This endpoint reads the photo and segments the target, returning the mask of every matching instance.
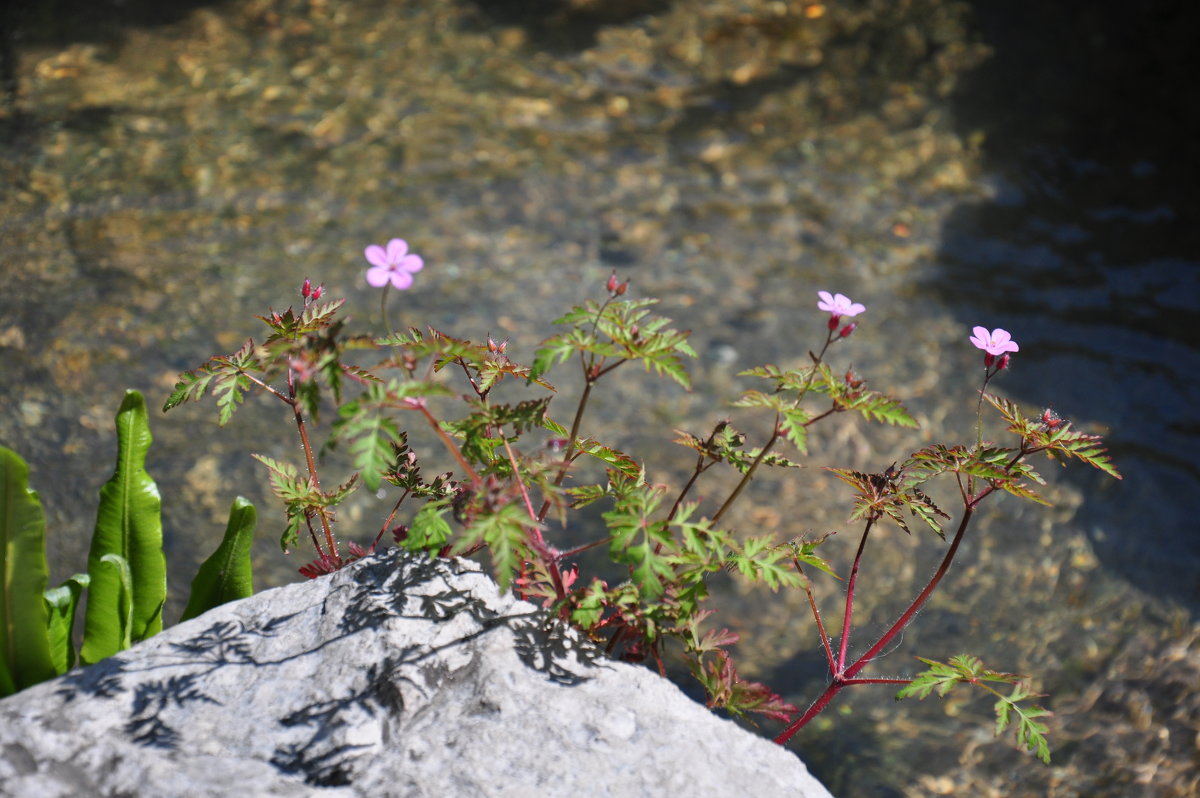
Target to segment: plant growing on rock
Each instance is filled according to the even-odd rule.
[[[127,391],[115,417],[118,443],[115,472],[101,489],[86,572],[74,574],[57,588],[48,589],[45,516],[38,496],[28,485],[28,466],[15,452],[0,446],[0,698],[61,674],[80,663],[93,664],[160,632],[167,589],[159,491],[144,466],[152,439],[144,399],[138,391]],[[256,521],[254,506],[240,497],[233,504],[223,542],[197,572],[182,620],[188,620],[216,605],[252,594],[250,547]],[[87,593],[83,636],[77,652],[72,636],[76,610]]]
[[[972,342],[986,353],[974,443],[927,446],[877,473],[829,468],[855,495],[850,520],[862,528],[847,577],[839,639],[827,633],[810,580],[810,570],[837,575],[818,551],[830,536],[781,542],[770,535],[742,535],[721,523],[760,468],[794,469],[796,453],[780,454],[783,443],[806,457],[810,427],[832,416],[852,412],[867,421],[914,428],[918,424],[898,400],[875,390],[851,370],[840,375],[826,360],[831,347],[848,342],[865,307],[843,295],[820,291],[818,309],[828,314],[823,343],[801,368],[762,365],[742,373],[767,383],[745,391],[734,406],[773,417],[768,437],[756,446],[726,418],[701,435],[680,431],[675,442],[695,453],[693,472],[678,492],[654,481],[639,460],[587,433],[586,413],[595,388],[616,369],[631,363],[689,389],[686,359],[695,356],[687,335],[655,312],[656,299],[626,297],[630,284],[612,274],[599,298],[575,306],[555,321],[564,330],[544,340],[527,365],[515,360],[505,341],[474,342],[416,326],[374,338],[346,335],[341,300],[321,302],[325,288],[304,281],[301,307],[260,317],[270,329],[267,337],[182,374],[164,410],[213,393],[224,425],[251,389],[270,395],[288,407],[305,455],[302,467],[258,455],[285,507],[284,550],[308,538],[317,557],[300,571],[313,578],[373,551],[387,534],[404,548],[437,556],[470,555],[487,549],[499,584],[548,607],[552,618],[577,626],[615,657],[652,662],[664,673],[667,642],[673,640],[714,706],[737,715],[758,713],[789,724],[775,739],[785,743],[846,687],[869,684],[902,684],[898,697],[941,695],[957,684],[973,684],[996,696],[997,733],[1013,724],[1018,744],[1049,761],[1044,708],[1022,705],[1032,694],[1021,676],[988,669],[974,656],[924,661],[929,669],[910,678],[874,678],[860,674],[910,623],[946,575],[982,501],[1001,492],[1044,503],[1033,486],[1044,482],[1028,461],[1036,453],[1078,459],[1120,478],[1099,441],[1049,412],[1028,419],[1016,405],[985,390],[1019,348],[1006,331],[977,327]],[[725,570],[775,589],[805,590],[831,675],[825,691],[802,713],[765,685],[740,678],[729,652],[738,635],[708,625],[708,577]],[[848,656],[859,571],[872,530],[882,522],[926,527],[943,539],[952,515],[931,500],[926,486],[938,477],[954,480],[961,503],[948,547],[933,576],[910,604],[861,656]],[[338,544],[335,509],[361,483],[374,492],[389,485],[396,501],[370,544]],[[369,284],[382,288],[384,320],[388,289],[407,290],[424,263],[400,238],[366,249]],[[351,451],[358,471],[333,489],[322,487],[310,431],[326,396],[336,408],[330,439]],[[426,477],[400,418],[427,425],[456,463],[454,471]],[[565,548],[558,539],[571,513],[599,502],[605,531],[583,545]],[[730,493],[710,507],[692,497],[701,478],[718,465],[741,474]],[[555,390],[548,377],[572,367],[583,386],[570,416],[551,413]],[[580,554],[604,546],[623,576],[618,580],[581,573]],[[983,440],[983,401],[1000,412],[1014,441],[1007,446]],[[500,402],[493,391],[506,381],[529,388],[530,398]],[[583,479],[583,460],[601,463],[605,477],[596,483]],[[348,362],[349,354],[377,352],[370,368]]]

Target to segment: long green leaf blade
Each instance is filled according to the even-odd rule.
[[[221,543],[217,549],[200,567],[192,582],[190,599],[179,622],[186,621],[224,603],[247,597],[253,594],[251,548],[257,520],[255,507],[246,499],[238,497],[232,505],[226,529]]]
[[[37,493],[28,488],[28,467],[20,457],[10,450],[0,447],[0,697],[56,676],[47,634],[47,612],[42,596],[46,588],[48,577],[44,542],[45,518]]]
[[[76,612],[80,599],[90,580],[88,574],[75,574],[58,587],[46,590],[44,596],[48,612],[48,635],[52,660],[57,674],[61,675],[76,665],[76,652],[72,639],[72,634]]]
[[[145,469],[145,459],[152,440],[143,396],[135,391],[127,391],[116,417],[118,444],[117,462],[113,476],[101,489],[96,524],[88,559],[88,571],[91,581],[85,620],[85,637],[81,652],[81,660],[89,665],[122,650],[125,638],[137,642],[155,634],[162,629],[162,609],[166,595],[166,570],[162,544],[161,503],[157,487]],[[118,555],[128,564],[131,580],[130,628],[122,628],[121,588],[118,571],[100,565],[106,555]]]

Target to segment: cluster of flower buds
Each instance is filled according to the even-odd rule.
[[[314,287],[309,279],[306,278],[302,285],[301,294],[304,300],[305,306],[320,299],[324,291],[324,285],[321,284]]]
[[[1065,422],[1052,408],[1047,408],[1043,410],[1041,419],[1044,426],[1048,431],[1053,431]]]
[[[997,372],[1007,368],[1011,360],[1010,356],[1007,353],[997,357],[991,354],[986,354],[984,360],[985,368],[990,368],[994,365]]]
[[[618,282],[615,270],[607,280],[606,287],[612,297],[624,295],[628,289],[629,281]]]

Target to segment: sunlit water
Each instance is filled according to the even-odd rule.
[[[1168,677],[1097,700],[1135,650],[1188,649],[1200,548],[1183,498],[1195,494],[1197,268],[1193,239],[1177,236],[1194,209],[1170,189],[1178,165],[1157,149],[1098,162],[1024,142],[980,145],[993,120],[952,89],[997,62],[959,5],[929,2],[898,9],[758,3],[748,16],[716,3],[643,4],[644,15],[565,15],[556,23],[461,3],[244,3],[202,8],[167,28],[121,27],[119,39],[22,48],[16,111],[5,119],[1,272],[9,298],[0,321],[0,441],[26,455],[49,515],[54,579],[83,567],[96,492],[112,465],[111,416],[128,386],[159,408],[178,373],[263,331],[252,315],[291,304],[305,276],[346,297],[358,330],[379,330],[378,295],[363,282],[365,244],[405,236],[428,262],[413,291],[392,300],[393,323],[431,324],[461,337],[509,336],[510,355],[527,358],[566,305],[598,294],[613,267],[693,335],[695,391],[688,393],[635,371],[619,372],[593,404],[595,429],[646,458],[655,479],[681,485],[692,458],[663,441],[672,427],[703,433],[747,384],[735,372],[765,362],[800,364],[824,334],[815,291],[839,290],[868,305],[859,331],[830,357],[902,397],[924,426],[916,434],[835,421],[814,435],[812,464],[879,470],[932,440],[969,440],[981,358],[966,340],[974,324],[1009,328],[1023,350],[997,385],[1032,412],[1046,406],[1109,439],[1125,482],[1047,463],[1053,510],[1002,499],[984,516],[941,593],[879,666],[878,676],[912,672],[912,657],[977,652],[993,667],[1034,673],[1058,715],[1056,766],[1013,776],[1023,757],[990,736],[986,702],[893,704],[886,689],[852,691],[798,738],[797,748],[837,795],[1123,794],[1150,755],[1159,758],[1164,790],[1174,789],[1188,722],[1164,715]],[[220,431],[211,404],[154,415],[150,469],[162,489],[172,592],[168,621],[180,612],[194,567],[216,544],[232,497],[245,494],[259,506],[258,586],[291,580],[305,555],[278,553],[280,514],[248,452],[300,459],[286,411],[260,399]],[[819,693],[824,673],[803,594],[780,596],[719,584],[728,623],[745,632],[744,667],[800,704]],[[840,484],[813,468],[785,481],[768,474],[751,491],[733,523],[786,536],[841,528],[828,553],[844,565],[856,542]],[[885,625],[929,576],[942,544],[886,530],[863,574],[861,645]],[[389,503],[362,496],[342,514],[349,538],[371,540]],[[578,386],[564,369],[552,414],[569,417]],[[734,414],[736,424],[762,436],[765,419]],[[698,491],[711,502],[731,483],[716,478]],[[822,586],[826,612],[836,617],[837,585]]]

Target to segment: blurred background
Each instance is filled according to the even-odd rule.
[[[259,506],[258,589],[293,580],[309,553],[279,553],[282,514],[249,452],[299,460],[286,407],[255,399],[223,430],[210,403],[157,413],[179,373],[264,331],[252,315],[295,303],[306,276],[346,299],[355,332],[381,332],[378,293],[365,284],[364,246],[402,236],[427,262],[411,291],[391,297],[393,323],[429,324],[460,337],[508,336],[510,357],[526,361],[568,305],[599,296],[613,268],[693,336],[693,392],[622,368],[593,400],[588,432],[646,457],[652,479],[681,486],[694,458],[666,442],[673,427],[704,435],[723,416],[761,441],[769,421],[728,407],[750,382],[736,372],[760,364],[800,365],[825,336],[816,291],[839,291],[868,306],[856,333],[829,357],[904,400],[923,428],[905,432],[836,419],[815,431],[809,463],[879,471],[926,443],[971,440],[981,355],[967,340],[973,325],[1008,328],[1022,350],[993,386],[1034,414],[1049,406],[1081,428],[1105,435],[1124,481],[1045,463],[1053,509],[1002,498],[988,504],[940,591],[894,649],[863,675],[901,676],[930,659],[975,652],[994,668],[1029,673],[1053,712],[1050,768],[992,735],[990,702],[971,694],[896,704],[888,687],[848,690],[791,744],[836,796],[1192,796],[1200,758],[1200,533],[1189,503],[1198,491],[1200,264],[1196,7],[1183,1],[1038,3],[1031,0],[711,0],[440,0],[234,0],[223,2],[36,0],[0,11],[0,442],[25,456],[47,511],[53,582],[84,568],[98,489],[110,474],[116,444],[111,420],[126,387],[146,394],[155,440],[147,466],[161,487],[171,592],[166,621],[178,619],[195,568],[217,544],[233,497],[244,494]],[[804,597],[714,582],[725,623],[743,633],[739,667],[803,707],[824,685],[822,655]],[[730,525],[784,536],[842,530],[823,550],[844,571],[856,545],[849,491],[816,468],[756,480]],[[862,584],[860,641],[885,628],[930,575],[945,544],[889,528],[873,540]],[[360,495],[342,514],[344,536],[369,543],[394,499]],[[569,419],[580,385],[563,367],[551,415]],[[733,485],[728,474],[701,484],[699,497],[714,501]],[[835,609],[840,586],[826,579],[820,592],[827,613]],[[433,472],[451,466],[415,437]],[[346,464],[331,456],[323,478],[342,479]],[[562,544],[593,539],[596,530],[571,528]]]

